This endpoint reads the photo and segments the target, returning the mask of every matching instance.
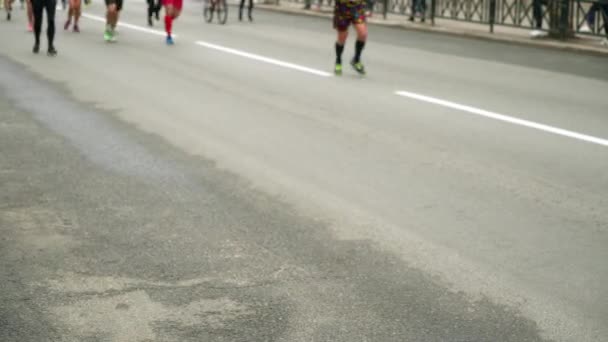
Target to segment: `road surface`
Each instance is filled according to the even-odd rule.
[[[332,76],[334,35],[329,20],[257,11],[254,23],[237,23],[235,7],[226,26],[202,22],[200,3],[188,2],[175,26],[176,46],[164,46],[161,22],[147,29],[143,1],[126,2],[118,44],[103,43],[103,7],[94,2],[81,22],[82,33],[58,32],[56,58],[31,54],[32,37],[25,32],[25,15],[17,10],[13,22],[0,21],[0,301],[0,341],[425,341],[467,342],[488,341],[608,341],[608,79],[608,61],[604,58],[372,26],[364,57],[369,74],[363,79],[346,67],[343,77]],[[351,39],[344,54],[347,61],[355,45]],[[58,27],[66,14],[58,11]]]

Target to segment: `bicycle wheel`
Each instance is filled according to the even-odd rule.
[[[206,22],[210,23],[213,19],[214,6],[212,2],[212,0],[206,0],[204,1],[203,10],[203,15]]]
[[[226,1],[227,0],[218,0],[216,9],[218,17],[219,22],[223,25],[227,22],[228,14],[228,7]]]

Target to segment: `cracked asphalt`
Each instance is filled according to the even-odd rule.
[[[179,44],[167,50],[159,36],[121,27],[120,43],[108,46],[100,40],[100,22],[83,18],[81,35],[59,33],[57,59],[31,55],[22,17],[1,25],[0,73],[0,341],[381,341],[448,342],[606,341],[608,337],[608,248],[608,151],[605,147],[471,116],[393,95],[396,90],[415,91],[605,138],[608,134],[606,91],[608,66],[602,58],[374,27],[365,56],[370,73],[364,80],[347,73],[342,79],[323,78],[201,48],[192,43],[203,40],[323,70],[332,65],[332,34],[328,21],[259,11],[254,24],[230,22],[227,26],[203,24],[197,3],[188,2],[183,17],[175,24]],[[125,5],[124,23],[144,25],[144,3],[135,2]],[[86,12],[101,16],[101,4],[93,4]]]

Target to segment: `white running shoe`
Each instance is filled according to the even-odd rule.
[[[586,22],[582,24],[579,30],[579,32],[584,33],[591,33],[592,31],[588,24]]]
[[[539,29],[535,29],[530,32],[530,36],[533,38],[538,38],[545,37],[549,34],[548,33]]]

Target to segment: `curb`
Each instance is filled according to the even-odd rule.
[[[367,23],[374,25],[424,32],[471,38],[489,41],[508,43],[532,47],[543,48],[589,54],[608,57],[608,49],[601,46],[586,46],[573,43],[536,39],[521,38],[489,33],[475,32],[458,29],[454,30],[440,27],[408,23],[402,23],[386,22],[373,18]],[[327,12],[307,11],[293,8],[286,8],[274,5],[258,4],[258,8],[270,11],[294,15],[324,18],[331,18],[332,14]]]

